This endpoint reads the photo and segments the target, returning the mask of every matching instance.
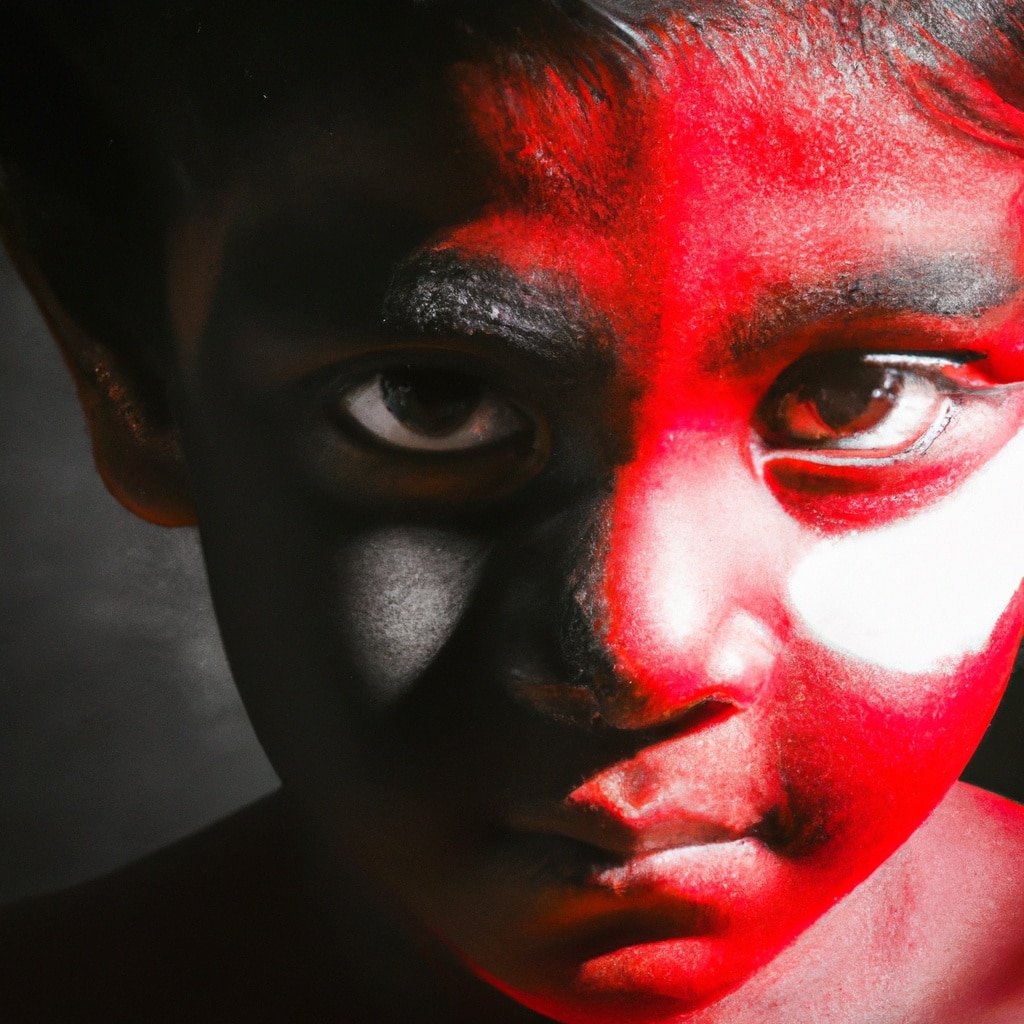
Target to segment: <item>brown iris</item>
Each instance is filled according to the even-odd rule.
[[[799,360],[782,373],[760,404],[756,416],[758,430],[769,445],[783,448],[838,447],[845,441],[878,427],[893,413],[905,391],[907,372],[898,368],[865,361],[859,353],[841,352],[808,356]]]

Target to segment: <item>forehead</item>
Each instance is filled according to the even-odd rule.
[[[592,255],[574,265],[608,270],[618,260],[620,276],[635,290],[639,282],[629,269],[643,266],[658,292],[670,277],[674,288],[697,292],[711,279],[769,275],[816,282],[839,265],[852,274],[872,274],[883,261],[919,266],[926,258],[971,254],[1005,272],[1018,256],[1021,164],[1015,156],[981,144],[927,113],[887,63],[852,47],[825,26],[775,24],[765,28],[674,38],[624,75],[595,66],[510,72],[508,68],[475,66],[465,71],[465,100],[475,130],[491,152],[497,196],[487,219],[457,235],[454,244],[499,249],[503,259],[525,268],[563,259],[568,244]],[[508,226],[516,220],[535,227],[508,239]],[[553,220],[560,223],[560,233],[541,230]]]
[[[346,105],[336,128],[290,144],[286,170],[245,193],[213,230],[222,259],[245,265],[240,274],[264,278],[247,291],[272,296],[290,266],[301,269],[303,302],[316,290],[317,264],[336,298],[344,268],[356,268],[369,313],[388,304],[382,290],[396,265],[419,249],[502,268],[494,280],[512,280],[576,296],[624,335],[648,332],[674,306],[673,318],[703,325],[707,316],[791,300],[796,305],[838,292],[879,294],[893,278],[933,293],[949,289],[966,298],[945,303],[970,309],[975,295],[981,305],[1020,276],[1022,161],[927,114],[886,62],[873,58],[812,19],[698,34],[677,27],[641,59],[624,59],[581,38],[569,58],[496,49],[429,76],[429,89],[402,89],[373,104],[373,117],[359,119],[358,99]],[[188,262],[196,234],[184,231],[178,266]]]

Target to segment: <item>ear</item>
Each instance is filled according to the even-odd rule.
[[[95,464],[108,490],[122,505],[145,520],[163,526],[195,525],[197,520],[190,479],[178,427],[170,413],[154,372],[132,363],[86,332],[68,315],[33,260],[15,245],[8,245],[12,259],[36,301],[59,346],[76,386],[91,434]]]

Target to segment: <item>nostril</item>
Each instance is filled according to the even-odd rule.
[[[649,702],[635,697],[631,700],[623,698],[620,693],[619,698],[603,701],[598,724],[619,730],[627,730],[636,734],[636,742],[642,745],[653,744],[673,736],[700,732],[730,717],[742,709],[742,705],[722,694],[705,694],[685,706],[672,705],[656,708]]]
[[[519,703],[525,705],[554,721],[577,726],[592,727],[600,717],[600,705],[594,688],[582,682],[570,682],[559,674],[533,666],[519,665],[509,670],[507,688],[509,693]]]
[[[520,663],[507,673],[507,690],[515,700],[554,721],[598,731],[631,733],[630,746],[645,746],[682,733],[695,733],[721,722],[740,710],[740,705],[724,696],[712,695],[703,697],[684,708],[671,708],[658,715],[638,696],[628,680],[613,677],[612,671],[593,670],[589,675],[579,674],[571,679],[538,663],[528,665]]]
[[[674,722],[666,723],[665,729],[674,733],[681,731],[693,733],[716,724],[740,710],[734,702],[723,698],[709,697],[700,700],[690,708],[675,717]]]
[[[732,698],[741,703],[752,701],[766,678],[771,674],[778,655],[779,646],[777,638],[763,621],[739,608],[720,624],[712,639],[706,662],[705,672],[709,680],[726,688]]]

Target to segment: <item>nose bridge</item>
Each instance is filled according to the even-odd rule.
[[[706,698],[719,698],[744,707],[753,701],[773,670],[779,649],[778,625],[772,621],[771,563],[778,557],[778,539],[765,532],[776,517],[759,515],[769,510],[764,491],[740,459],[726,457],[714,440],[665,451],[622,468],[598,540],[600,556],[589,554],[570,578],[570,614],[563,629],[563,645],[578,666],[586,660],[603,717],[612,724],[635,729],[672,718]]]

